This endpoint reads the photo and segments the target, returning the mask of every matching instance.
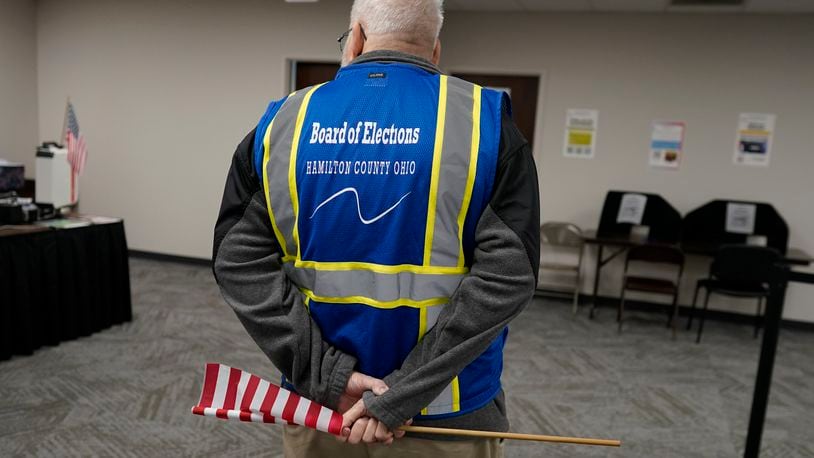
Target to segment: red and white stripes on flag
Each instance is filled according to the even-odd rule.
[[[337,435],[341,434],[343,418],[339,413],[264,380],[253,374],[221,364],[207,363],[205,373],[205,379],[200,400],[197,406],[192,408],[192,414],[249,422],[295,424]]]
[[[78,122],[72,102],[68,101],[66,109],[66,118],[65,141],[68,154],[67,158],[71,166],[73,173],[77,175],[81,175],[84,168],[87,157],[87,149],[84,137],[80,131]]]
[[[80,133],[80,137],[75,137],[72,132],[68,132],[66,138],[66,145],[68,152],[68,160],[71,166],[73,172],[77,175],[81,175],[85,165],[87,157],[87,149],[84,138]]]

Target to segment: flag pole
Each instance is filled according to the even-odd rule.
[[[63,127],[61,133],[59,137],[60,142],[64,142],[65,138],[66,138],[67,122],[68,108],[70,104],[70,96],[68,96],[66,100],[66,102],[63,119]]]
[[[76,180],[77,178],[74,164],[70,161],[71,155],[69,151],[68,157],[70,164],[70,205],[75,205],[77,197],[76,194]],[[66,100],[65,112],[63,120],[63,125],[61,139],[63,147],[67,147],[67,122],[68,112],[70,105],[70,96],[68,96]]]
[[[557,436],[503,432],[485,431],[431,427],[413,426],[403,426],[398,429],[406,432],[443,435],[449,435],[473,437],[537,441],[561,443],[585,445],[620,447],[622,442],[617,440]]]

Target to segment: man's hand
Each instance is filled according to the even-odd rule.
[[[382,380],[354,371],[351,375],[346,386],[345,390],[341,395],[338,403],[337,410],[341,415],[347,411],[359,401],[365,391],[371,391],[378,396],[387,391],[388,387]]]
[[[341,434],[339,441],[355,444],[362,442],[371,443],[377,442],[386,445],[392,444],[393,440],[404,436],[406,432],[399,430],[394,432],[389,430],[384,424],[375,418],[369,416],[362,398],[343,414],[343,424]],[[404,424],[413,423],[411,420]]]

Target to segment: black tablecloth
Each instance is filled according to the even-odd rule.
[[[14,355],[30,354],[42,345],[55,345],[62,341],[74,339],[132,319],[127,246],[123,222],[66,229],[52,229],[42,232],[0,236],[0,360],[7,359]]]

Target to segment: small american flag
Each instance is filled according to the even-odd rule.
[[[81,175],[86,161],[87,154],[87,150],[84,138],[81,134],[75,112],[72,103],[69,101],[67,105],[66,114],[66,124],[65,141],[68,152],[67,158],[71,166],[73,173],[77,175]]]
[[[343,417],[338,413],[247,372],[221,364],[207,363],[205,371],[205,378],[200,401],[192,410],[193,414],[247,422],[277,423],[299,425],[340,436],[342,428]]]

